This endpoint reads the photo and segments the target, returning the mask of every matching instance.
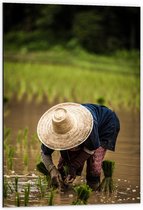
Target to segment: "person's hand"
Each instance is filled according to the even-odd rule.
[[[63,181],[62,180],[61,176],[59,172],[56,168],[57,167],[53,167],[53,168],[50,173],[51,177],[51,183],[54,187],[59,188],[57,187],[61,187]]]
[[[76,171],[74,167],[69,167],[69,171],[67,176],[64,182],[67,184],[71,183],[75,180],[76,176]]]

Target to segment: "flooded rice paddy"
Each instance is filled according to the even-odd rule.
[[[47,184],[44,177],[36,170],[36,164],[40,159],[40,143],[36,136],[36,131],[37,123],[40,117],[47,109],[51,107],[46,101],[41,104],[35,104],[34,101],[30,103],[25,103],[24,101],[18,102],[13,100],[6,105],[4,121],[4,126],[11,129],[11,134],[6,144],[9,144],[14,150],[14,154],[12,158],[11,167],[8,167],[8,156],[6,156],[6,151],[4,146],[4,165],[3,170],[4,178],[10,187],[3,201],[3,206],[8,207],[13,207],[17,205],[16,200],[17,199],[15,189],[16,176],[18,179],[18,183],[17,183],[19,199],[19,205],[24,207],[25,197],[25,190],[29,183],[30,186],[30,191],[29,195],[28,206],[47,206],[49,201],[50,193],[47,189]],[[88,201],[88,204],[105,204],[140,203],[140,128],[139,124],[140,120],[139,112],[133,111],[118,111],[117,113],[120,119],[121,126],[121,130],[118,138],[115,152],[108,151],[104,159],[109,159],[115,161],[115,168],[113,177],[116,188],[115,192],[111,196],[104,193],[92,192]],[[72,187],[68,187],[70,188],[64,192],[55,191],[53,198],[53,205],[71,205],[76,196]],[[74,183],[74,185],[80,184],[85,182],[85,170],[83,170],[82,176],[77,178]],[[24,140],[18,140],[18,133],[23,132],[25,128],[27,128]],[[53,157],[56,165],[58,163],[59,153],[54,151]],[[40,179],[42,188],[38,185]],[[42,195],[42,190],[44,191]]]

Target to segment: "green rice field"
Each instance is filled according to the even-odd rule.
[[[27,101],[35,100],[39,104],[45,96],[50,104],[55,100],[59,102],[68,101],[73,101],[81,103],[91,102],[92,103],[104,102],[108,106],[118,109],[139,109],[140,87],[139,66],[139,62],[131,57],[127,56],[125,53],[118,56],[99,56],[82,53],[69,54],[68,52],[59,53],[56,49],[56,53],[52,51],[43,53],[25,53],[21,52],[13,55],[9,53],[5,54],[4,71],[4,96],[7,100],[12,99],[15,95],[18,100],[21,100],[24,96]]]

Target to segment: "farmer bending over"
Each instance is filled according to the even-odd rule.
[[[41,154],[43,162],[46,168],[50,174],[53,185],[60,186],[60,183],[72,183],[76,177],[76,176],[80,176],[85,162],[87,163],[86,170],[86,180],[88,185],[95,191],[100,183],[100,178],[102,166],[102,162],[105,155],[107,149],[114,151],[117,137],[120,127],[118,118],[115,113],[108,108],[104,106],[93,104],[62,103],[51,108],[46,112],[42,116],[39,121],[37,129],[38,137],[42,143],[41,148]],[[57,168],[54,164],[52,160],[52,154],[55,150],[59,150],[61,155]],[[68,172],[65,171],[65,165],[68,169]]]

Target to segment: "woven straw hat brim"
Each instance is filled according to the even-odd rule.
[[[37,133],[40,140],[45,146],[54,150],[65,150],[73,148],[79,145],[85,141],[87,139],[91,132],[93,127],[93,118],[90,112],[90,111],[80,104],[76,103],[61,103],[51,108],[43,114],[38,123],[37,129]],[[54,129],[53,128],[52,121],[53,115],[55,111],[58,108],[63,108],[67,110],[71,117],[73,122],[73,125],[71,129],[67,132],[63,134],[56,133]]]

